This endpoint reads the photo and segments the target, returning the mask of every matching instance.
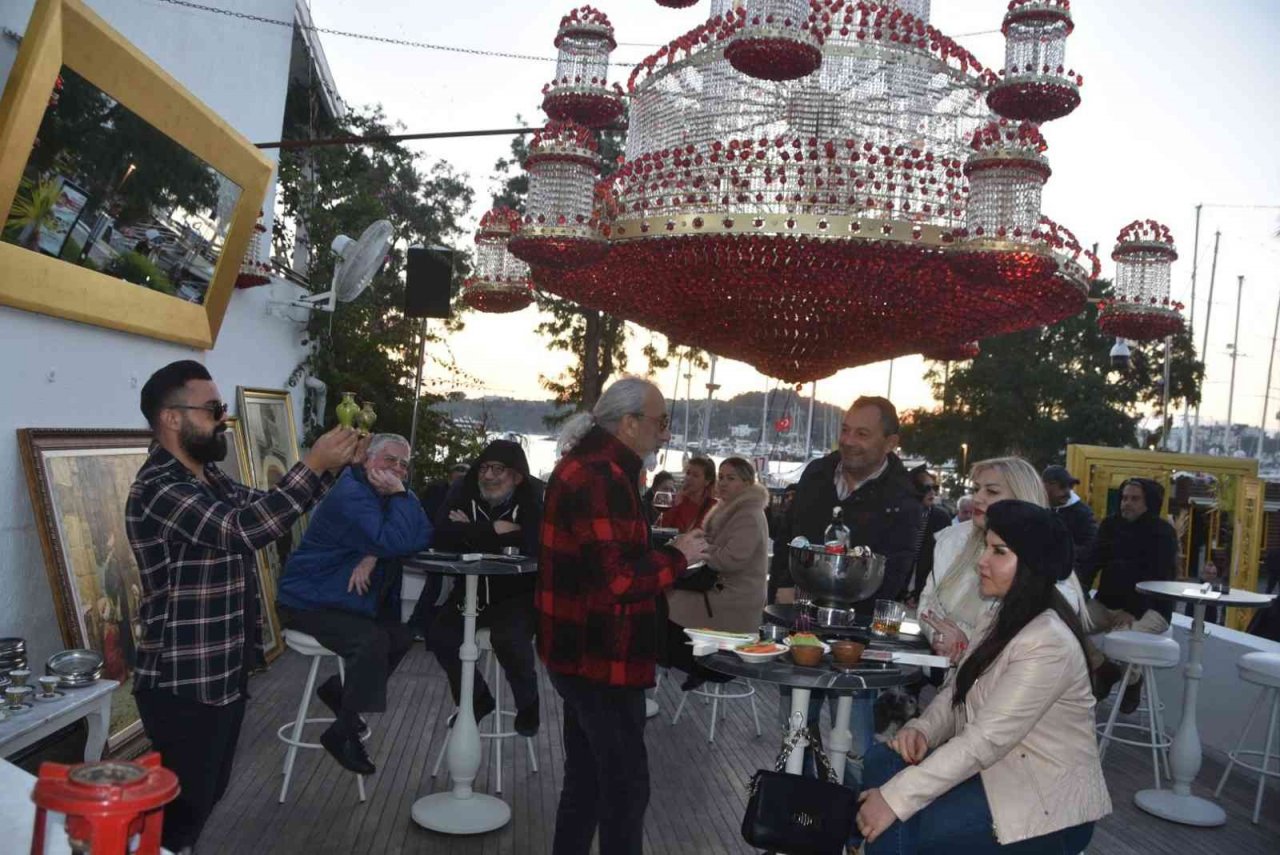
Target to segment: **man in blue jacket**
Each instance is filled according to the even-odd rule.
[[[317,507],[299,547],[290,556],[279,584],[277,606],[283,626],[314,636],[318,642],[344,658],[346,686],[335,675],[319,687],[316,695],[335,712],[336,720],[321,736],[321,744],[344,768],[366,775],[376,771],[361,742],[368,729],[360,714],[386,711],[386,682],[413,642],[410,631],[399,622],[400,558],[427,548],[433,529],[418,499],[404,487],[409,465],[409,443],[396,434],[379,434],[371,440],[364,466],[349,468]]]

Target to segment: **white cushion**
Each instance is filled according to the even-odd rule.
[[[1242,680],[1266,686],[1280,687],[1280,653],[1253,652],[1243,655],[1238,663],[1239,674]]]
[[[292,629],[284,629],[284,638],[286,645],[290,648],[304,655],[311,656],[335,656],[336,654],[324,647],[311,635]]]
[[[1130,663],[1155,667],[1172,667],[1179,663],[1181,656],[1179,645],[1172,639],[1162,635],[1126,630],[1106,634],[1103,638],[1103,651],[1109,659],[1122,663]]]

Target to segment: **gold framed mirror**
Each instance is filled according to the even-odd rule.
[[[78,0],[38,0],[0,101],[0,286],[0,304],[205,349],[213,348],[275,165],[227,123]]]

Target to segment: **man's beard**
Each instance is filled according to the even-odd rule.
[[[511,499],[514,494],[514,486],[511,490],[500,492],[496,490],[490,491],[481,486],[480,488],[481,496],[490,507],[495,508],[506,504]]]
[[[207,464],[219,462],[225,459],[228,451],[227,439],[225,435],[226,425],[222,423],[208,435],[201,435],[194,426],[189,423],[184,423],[179,435],[179,439],[182,449],[196,461],[201,464]]]
[[[655,450],[646,455],[643,460],[643,465],[645,470],[651,472],[658,468],[658,458],[657,451]]]

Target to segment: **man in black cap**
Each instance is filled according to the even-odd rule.
[[[1127,630],[1160,634],[1168,629],[1172,609],[1169,601],[1144,594],[1134,587],[1140,582],[1173,580],[1175,574],[1177,539],[1174,527],[1160,516],[1164,494],[1161,484],[1146,478],[1131,478],[1122,483],[1120,512],[1103,520],[1081,583],[1087,592],[1100,572],[1097,596],[1088,601],[1088,616],[1095,632]],[[1094,693],[1099,700],[1106,697],[1124,671],[1118,664],[1107,660],[1096,649],[1089,652],[1090,666],[1094,672]],[[1126,689],[1121,708],[1126,714],[1135,711],[1140,699],[1139,682],[1133,682]]]
[[[499,553],[506,547],[517,547],[524,556],[538,556],[543,484],[530,476],[527,459],[519,443],[507,440],[494,440],[476,458],[466,475],[452,487],[437,517],[435,527],[435,548],[445,551]],[[535,735],[539,726],[539,708],[533,639],[536,622],[533,597],[537,579],[532,575],[486,578],[481,586],[477,629],[489,628],[491,645],[507,677],[516,704],[515,730],[523,736]],[[448,677],[454,701],[459,701],[461,670],[459,651],[463,638],[462,614],[463,586],[457,585],[430,628],[428,643]],[[495,709],[495,701],[481,674],[475,674],[473,702],[477,723]]]
[[[1072,536],[1075,559],[1075,569],[1078,575],[1083,576],[1083,569],[1088,563],[1088,556],[1097,535],[1097,524],[1091,508],[1079,498],[1072,488],[1080,482],[1064,466],[1050,465],[1043,470],[1042,479],[1050,506],[1064,523]]]

